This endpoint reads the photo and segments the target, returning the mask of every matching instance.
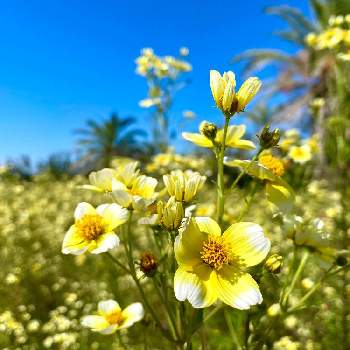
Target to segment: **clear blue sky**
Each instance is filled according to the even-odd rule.
[[[229,62],[232,56],[250,48],[263,47],[276,47],[291,50],[271,33],[283,27],[281,20],[263,13],[264,6],[286,4],[299,7],[309,16],[309,8],[306,0],[271,1],[267,0],[179,0],[175,1],[65,0],[13,0],[0,2],[0,163],[9,158],[15,158],[22,154],[29,154],[35,161],[45,158],[49,153],[74,150],[74,137],[72,130],[83,125],[87,118],[102,119],[114,111],[123,116],[132,114],[143,124],[149,114],[138,106],[138,101],[146,95],[146,85],[144,79],[136,74],[134,61],[142,47],[151,47],[160,55],[177,54],[179,46],[187,46],[190,50],[190,60],[194,68],[191,74],[192,84],[180,93],[173,111],[173,118],[180,118],[182,109],[191,109],[199,115],[199,119],[215,120],[217,116],[210,93],[208,78],[211,67],[219,70],[236,69]],[[195,130],[197,122],[193,122],[186,129]]]

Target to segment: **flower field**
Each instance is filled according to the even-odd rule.
[[[53,159],[29,174],[18,164],[5,164],[0,169],[0,279],[0,350],[82,349],[273,350],[297,350],[350,349],[350,288],[349,255],[350,213],[350,80],[349,76],[350,14],[328,5],[338,2],[314,1],[315,20],[306,23],[298,12],[282,8],[274,11],[292,25],[295,34],[287,37],[299,43],[300,51],[289,55],[279,52],[252,50],[237,57],[247,65],[247,77],[229,70],[223,73],[213,68],[208,72],[207,87],[211,90],[213,108],[220,113],[220,120],[208,121],[197,118],[192,110],[184,112],[184,120],[193,119],[197,122],[196,131],[186,129],[187,124],[170,118],[176,95],[189,84],[186,77],[192,70],[188,48],[182,47],[177,56],[158,56],[152,48],[145,48],[135,60],[136,72],[147,83],[147,96],[140,101],[152,121],[151,140],[139,141],[143,130],[138,130],[134,120],[113,115],[103,123],[88,121],[85,129],[78,130],[81,153],[75,162]],[[258,102],[267,98],[264,79],[259,78],[259,69],[267,61],[284,61],[274,79],[274,94],[286,92],[287,100],[272,99],[269,107]],[[173,127],[180,131],[181,139],[189,148],[187,152],[177,152],[170,133]],[[119,138],[118,131],[134,126]],[[296,115],[292,124],[286,116]],[[298,20],[303,26],[294,26]]]

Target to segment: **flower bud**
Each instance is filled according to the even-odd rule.
[[[182,220],[184,216],[184,210],[181,202],[176,202],[175,197],[171,197],[165,205],[162,201],[159,201],[157,205],[157,209],[159,221],[166,229],[171,230],[176,230],[180,227]]]
[[[140,270],[148,277],[153,277],[157,270],[158,264],[158,262],[156,258],[153,253],[148,251],[149,252],[146,252],[142,253],[140,260]]]
[[[344,266],[348,263],[347,254],[348,256],[348,251],[346,250],[342,250],[337,253],[335,263],[339,266]]]
[[[277,254],[273,254],[266,260],[265,265],[266,269],[270,272],[274,274],[278,274],[280,272],[283,265],[283,257]]]
[[[274,317],[278,316],[281,312],[280,304],[277,303],[272,305],[267,309],[267,315],[270,317]]]
[[[273,147],[277,145],[280,139],[280,132],[278,128],[271,131],[270,130],[270,125],[266,124],[260,134],[261,135],[257,135],[258,139],[259,139],[260,145],[263,149],[268,149]]]
[[[213,141],[215,140],[218,129],[216,125],[214,123],[206,122],[208,121],[203,121],[200,125],[200,133],[209,139]]]

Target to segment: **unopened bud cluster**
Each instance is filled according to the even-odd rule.
[[[271,131],[270,130],[270,125],[266,124],[260,134],[261,135],[257,135],[258,138],[260,143],[261,148],[266,149],[268,149],[277,146],[280,139],[280,132],[278,128]]]
[[[174,197],[171,197],[165,205],[161,200],[157,204],[157,210],[159,223],[163,226],[168,230],[176,230],[180,227],[184,214],[183,203],[176,201]]]
[[[270,272],[274,274],[278,274],[280,272],[283,265],[283,257],[277,254],[273,254],[266,260],[265,265],[266,269]]]
[[[200,133],[209,139],[213,141],[215,140],[217,133],[218,129],[216,125],[214,123],[206,122],[208,121],[203,121],[200,125]]]
[[[158,262],[156,258],[152,252],[147,252],[149,251],[142,253],[141,257],[140,258],[140,270],[148,277],[152,277],[156,273],[158,266]]]

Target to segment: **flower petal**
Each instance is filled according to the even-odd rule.
[[[96,172],[91,172],[89,176],[89,180],[91,185],[96,186],[100,191],[111,192],[112,188],[112,180],[117,174],[118,173],[114,170],[109,168],[105,168],[101,170]]]
[[[79,234],[74,225],[72,225],[65,235],[62,245],[62,253],[65,254],[71,254],[78,255],[82,254],[88,249],[88,245],[89,243]]]
[[[193,143],[200,147],[204,147],[211,148],[213,147],[213,142],[209,139],[203,135],[196,133],[192,133],[184,132],[183,131],[182,136],[184,139]]]
[[[115,203],[111,204],[103,204],[97,207],[96,209],[97,213],[103,217],[106,226],[106,230],[108,231],[112,231],[117,227],[121,225],[127,221],[129,213],[127,209],[123,208],[119,205]]]
[[[217,222],[209,217],[196,217],[195,219],[196,223],[198,226],[200,231],[212,235],[216,236],[220,236],[221,234],[221,229]]]
[[[270,249],[270,243],[269,239],[264,236],[263,230],[261,226],[257,224],[248,222],[241,222],[231,225],[223,234],[224,239],[230,243],[233,254],[238,257],[240,261],[246,266],[253,266],[259,264],[267,255]]]
[[[193,218],[190,218],[184,226],[180,231],[180,234],[176,237],[174,246],[175,254],[176,259],[179,264],[185,264],[191,266],[197,264],[201,262],[200,255],[200,251],[204,241],[207,239],[207,235],[199,230],[198,226]]]
[[[120,327],[119,326],[120,329],[127,328],[134,324],[136,322],[140,321],[144,316],[144,309],[141,303],[134,303],[126,307],[122,312],[122,316],[124,317],[124,321]]]
[[[238,139],[240,140],[236,140],[231,146],[231,144],[227,146],[234,148],[246,150],[254,150],[256,147],[252,141],[243,139]]]
[[[119,328],[118,325],[110,325],[110,326],[104,329],[99,330],[100,333],[106,335],[112,334],[113,333]]]
[[[92,331],[100,331],[109,327],[109,324],[105,318],[101,316],[95,315],[89,315],[82,318],[81,323],[84,327],[87,327],[92,329]]]
[[[100,301],[98,304],[98,311],[100,315],[108,315],[113,313],[117,313],[121,311],[121,309],[119,305],[119,303],[114,300],[108,299],[110,300]]]
[[[273,203],[275,205],[283,212],[287,213],[291,211],[293,207],[294,203],[294,199],[295,199],[293,190],[291,188],[288,184],[281,180],[279,183],[272,183],[270,182],[266,183],[266,196],[269,202]]]
[[[272,173],[272,172],[261,164],[256,161],[245,160],[241,160],[233,159],[228,157],[224,157],[224,164],[228,166],[235,167],[243,168],[248,174],[261,180],[266,180],[274,182],[276,182],[280,181],[280,178]]]
[[[218,297],[221,300],[232,307],[243,310],[248,309],[252,306],[261,303],[263,299],[259,289],[258,285],[252,277],[247,273],[239,273],[235,268],[225,265],[219,272],[216,276],[216,285]]]
[[[132,202],[132,195],[130,195],[126,190],[120,189],[116,189],[118,190],[113,190],[112,195],[115,201],[120,205],[125,208],[128,208]]]
[[[244,110],[246,106],[258,92],[262,84],[260,80],[258,78],[254,77],[250,77],[243,83],[239,90],[237,94],[238,104],[237,110],[240,112]]]
[[[86,202],[82,202],[77,205],[77,206],[74,213],[74,217],[77,221],[78,220],[81,218],[86,215],[92,215],[96,214],[96,211],[94,207],[90,204]]]
[[[106,252],[118,246],[120,241],[118,236],[113,232],[109,232],[102,235],[96,240],[94,245],[90,247],[91,251],[89,251],[93,254],[97,254]]]
[[[215,289],[210,289],[207,287],[208,283],[206,283],[199,278],[197,274],[193,272],[189,272],[179,267],[175,274],[174,283],[175,297],[180,301],[188,300],[194,308],[200,308],[207,307],[213,304],[217,299]]]

